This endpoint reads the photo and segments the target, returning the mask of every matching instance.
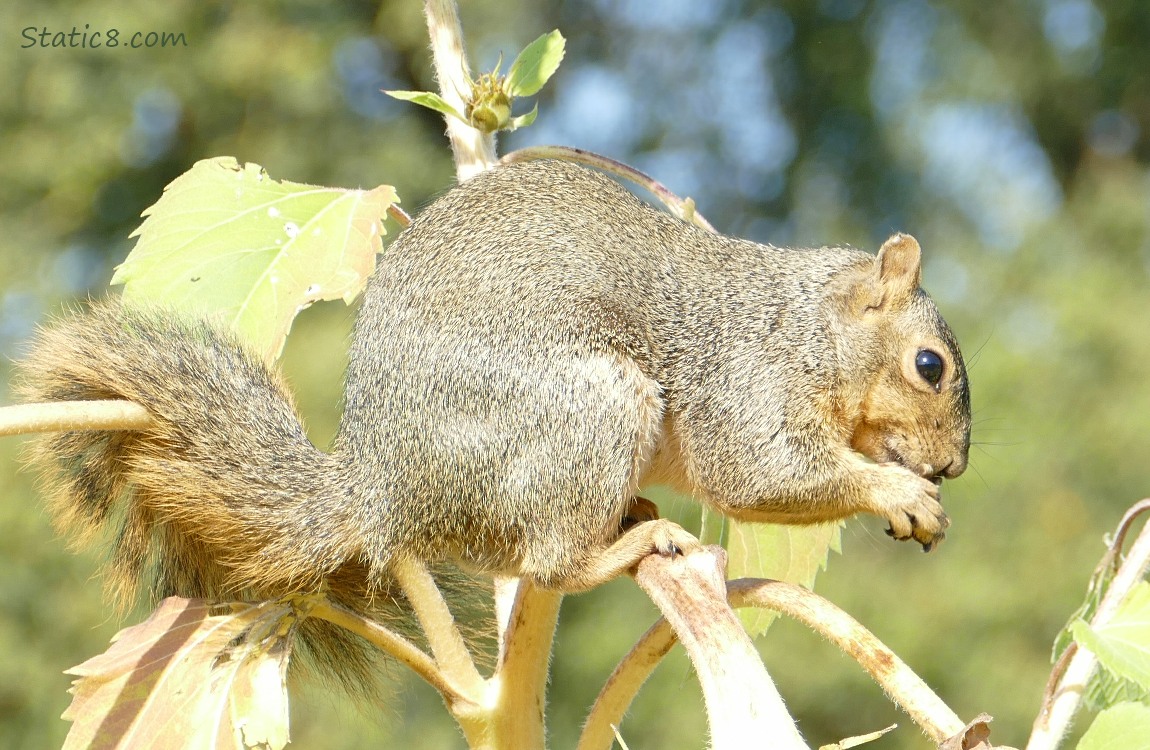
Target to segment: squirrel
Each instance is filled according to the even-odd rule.
[[[113,585],[128,596],[151,575],[153,596],[270,597],[322,589],[341,604],[366,612],[395,560],[406,557],[492,574],[524,577],[539,586],[569,592],[583,591],[626,572],[648,553],[688,553],[700,543],[637,493],[657,483],[692,494],[705,505],[738,520],[809,524],[870,512],[888,520],[890,535],[933,547],[948,526],[938,486],[967,466],[970,425],[969,386],[959,346],[931,299],[920,288],[920,247],[910,235],[895,234],[873,255],[849,247],[781,248],[710,233],[648,206],[602,174],[563,162],[539,161],[496,167],[455,187],[424,210],[381,255],[358,312],[347,368],[344,413],[330,454],[309,443],[281,376],[227,331],[205,321],[107,299],[40,330],[21,365],[23,399],[30,401],[128,399],[146,407],[155,424],[140,431],[68,432],[42,438],[37,452],[58,527],[85,534],[115,524],[109,568]],[[355,651],[328,631],[320,649]]]

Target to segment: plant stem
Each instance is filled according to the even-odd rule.
[[[489,682],[497,692],[497,705],[491,718],[493,735],[496,741],[494,748],[544,748],[546,735],[545,708],[549,660],[562,597],[558,592],[536,588],[524,579],[518,579],[513,603],[501,623],[506,628],[501,633],[500,657],[495,674]]]
[[[412,217],[401,208],[393,203],[388,206],[387,211],[388,215],[404,228],[410,225],[412,221]]]
[[[451,613],[438,587],[422,562],[404,557],[393,566],[392,571],[411,604],[422,629],[427,638],[437,665],[447,678],[462,688],[474,700],[479,701],[485,689],[484,681],[478,672]]]
[[[127,400],[100,400],[96,401],[72,401],[23,404],[0,408],[0,436],[59,431],[84,430],[135,430],[149,428],[153,423],[151,416],[143,406]]]
[[[660,618],[640,639],[615,668],[603,686],[587,717],[576,750],[607,750],[616,736],[614,728],[620,724],[628,708],[641,687],[678,640],[666,618]]]
[[[384,626],[359,614],[326,600],[316,601],[310,611],[310,615],[337,625],[363,638],[408,666],[440,693],[450,707],[474,705],[465,691],[448,681],[431,658],[407,639]]]
[[[884,689],[936,743],[941,743],[963,731],[963,722],[906,664],[859,623],[827,600],[796,584],[762,579],[741,579],[727,583],[728,596],[732,607],[762,606],[797,619],[825,637],[860,663]],[[612,738],[611,725],[620,723],[626,710],[643,683],[676,641],[676,636],[665,619],[659,619],[621,661],[605,684],[588,716],[577,750],[602,750],[610,747]]]
[[[857,661],[898,705],[920,726],[932,741],[939,744],[963,731],[965,724],[899,657],[854,618],[824,598],[803,587],[786,582],[762,579],[742,579],[727,583],[732,606],[760,605],[795,618],[823,636]]]
[[[747,747],[750,737],[755,745],[790,750],[807,748],[753,644],[728,602],[725,582],[726,552],[721,547],[709,546],[690,554],[673,557],[653,554],[639,561],[634,579],[659,608],[683,644],[697,674],[704,698],[711,735],[711,747],[717,750]]]
[[[717,233],[714,227],[700,214],[695,209],[693,200],[680,198],[660,182],[640,171],[624,163],[597,153],[577,148],[561,146],[536,146],[517,150],[503,157],[500,163],[511,163],[545,159],[557,159],[585,164],[630,181],[646,189],[654,195],[677,217],[713,233]]]
[[[1067,731],[1083,697],[1085,690],[1097,667],[1097,657],[1087,649],[1072,645],[1066,652],[1071,654],[1067,660],[1065,655],[1056,666],[1041,707],[1025,750],[1052,750],[1058,746]],[[1090,623],[1092,628],[1105,625],[1130,592],[1145,576],[1150,567],[1150,523],[1144,525],[1106,591]],[[1128,510],[1119,524],[1110,549],[1115,551],[1123,542],[1130,526],[1137,516],[1150,510],[1150,499],[1143,499]],[[1060,678],[1056,678],[1059,669],[1065,666]]]
[[[465,94],[470,96],[471,80],[464,50],[462,32],[455,0],[426,0],[425,10],[435,70],[440,87],[440,96],[460,113],[466,110]],[[445,116],[447,132],[453,151],[458,178],[461,182],[493,166],[497,161],[494,136],[483,133],[455,117]]]

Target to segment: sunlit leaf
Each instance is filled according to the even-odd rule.
[[[1150,583],[1141,582],[1131,590],[1129,595],[1118,607],[1107,623],[1094,627],[1081,620],[1071,626],[1075,640],[1095,654],[1103,666],[1114,674],[1138,684],[1143,690],[1150,690]]]
[[[513,118],[512,117],[506,130],[513,131],[519,128],[528,126],[534,122],[538,113],[538,105],[535,105],[530,112]]]
[[[1150,707],[1137,703],[1122,703],[1109,708],[1098,715],[1077,745],[1077,750],[1146,750],[1150,736]]]
[[[538,38],[531,43],[520,53],[512,64],[506,80],[506,92],[511,96],[530,96],[537,93],[558,68],[565,54],[565,40],[559,31],[555,30]]]
[[[750,524],[731,521],[727,525],[728,577],[734,579],[743,577],[772,578],[811,587],[819,571],[825,569],[831,551],[839,552],[842,523],[835,522],[806,526],[787,526],[772,524]],[[754,637],[764,632],[777,615],[760,607],[739,609],[739,615],[749,634]]]
[[[721,544],[728,552],[727,575],[729,579],[748,578],[770,578],[812,587],[819,572],[826,567],[830,551],[839,552],[842,522],[835,522],[806,526],[742,523],[729,520],[716,512],[703,509],[699,537],[704,544]],[[764,633],[777,614],[764,609],[742,607],[737,611],[749,634],[754,637]],[[690,497],[660,488],[644,489],[644,494],[661,504],[691,504]]]
[[[240,165],[230,156],[200,161],[167,187],[158,202],[145,211],[146,219],[135,233],[137,244],[113,277],[112,284],[125,284],[124,299],[164,305],[215,318],[232,327],[270,359],[278,355],[296,313],[317,300],[352,300],[361,290],[374,269],[376,253],[382,249],[383,218],[389,206],[397,200],[393,188],[384,185],[368,191],[320,187],[271,179],[257,164]]]
[[[397,99],[411,102],[439,112],[443,114],[451,115],[467,123],[467,118],[436,93],[423,91],[391,90],[384,90],[383,93]]]
[[[241,748],[283,748],[289,740],[286,674],[297,615],[291,603],[223,604],[173,597],[164,600],[147,621],[116,634],[110,649],[67,672],[80,678],[73,683],[73,701],[62,717],[74,723],[64,745],[65,750],[84,748],[148,748],[154,750]]]

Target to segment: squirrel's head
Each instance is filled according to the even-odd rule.
[[[877,356],[882,365],[869,371],[874,373],[861,394],[861,403],[853,411],[851,448],[877,462],[897,462],[919,475],[938,481],[960,475],[967,466],[971,418],[968,380],[962,356],[953,334],[928,295],[919,286],[921,274],[921,250],[914,237],[898,233],[885,242],[871,268],[851,286],[847,306],[854,323],[870,330],[863,340],[871,342],[871,356]]]

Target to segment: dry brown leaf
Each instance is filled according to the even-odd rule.
[[[164,600],[147,621],[117,633],[109,650],[67,671],[79,677],[72,685],[73,701],[62,717],[74,723],[64,745],[65,750],[85,748],[111,749],[146,748],[155,750],[201,748],[283,748],[288,742],[288,706],[285,680],[293,628],[301,617],[292,602],[240,603],[223,604],[173,597]]]
[[[1007,746],[993,745],[990,740],[990,734],[989,723],[993,720],[989,714],[981,713],[960,732],[939,745],[939,750],[1015,750]]]

